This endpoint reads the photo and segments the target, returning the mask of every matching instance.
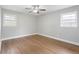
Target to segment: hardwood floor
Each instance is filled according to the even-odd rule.
[[[1,52],[3,54],[49,54],[47,53],[54,54],[52,53],[56,54],[54,53],[58,54],[62,54],[60,53],[64,54],[68,54],[77,53],[75,54],[79,53],[79,46],[74,45],[67,43],[55,40],[54,40],[50,38],[38,35],[31,35],[33,36],[24,37],[10,40],[6,40],[2,42],[2,44],[1,49],[2,47]]]

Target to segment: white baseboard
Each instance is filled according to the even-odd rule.
[[[79,43],[71,41],[66,40],[61,38],[58,38],[53,36],[42,34],[37,33],[33,33],[33,34],[22,35],[11,37],[2,39],[2,41],[5,40],[13,39],[23,37],[25,36],[36,35],[36,34],[41,35],[46,37],[53,38],[53,39],[65,42],[72,44],[79,46]]]
[[[26,36],[35,35],[38,33],[32,33],[34,34],[29,34],[23,35],[15,36],[7,38],[1,39],[2,41],[5,40],[13,39],[22,37]]]
[[[46,37],[52,38],[56,40],[62,41],[68,43],[73,44],[79,46],[79,43],[67,40],[60,38],[55,37],[43,34],[38,34]]]

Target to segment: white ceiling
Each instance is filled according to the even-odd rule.
[[[74,6],[72,5],[40,5],[40,8],[45,8],[47,10],[44,12],[40,12],[40,14],[44,14],[50,12],[56,11],[62,9]],[[7,9],[9,9],[15,11],[26,13],[28,13],[28,11],[24,8],[31,7],[31,5],[1,5],[0,7]]]

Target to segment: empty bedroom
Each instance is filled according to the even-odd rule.
[[[79,5],[0,5],[0,53],[3,54],[78,54],[79,52]]]

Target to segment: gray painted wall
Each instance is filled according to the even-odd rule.
[[[38,18],[38,25],[39,29],[38,27],[38,33],[47,35],[52,36],[59,38],[61,38],[65,40],[73,41],[74,42],[78,42],[79,44],[79,6],[75,6],[61,10],[50,13],[46,15],[43,15]],[[60,27],[60,15],[64,13],[71,12],[73,11],[77,11],[77,17],[78,25],[77,23],[78,27],[77,28],[71,27]]]
[[[46,15],[36,16],[37,17],[30,15],[28,15],[21,13],[8,10],[5,10],[4,8],[3,12],[5,13],[9,13],[17,15],[17,26],[15,27],[3,27],[2,36],[3,38],[7,38],[15,36],[24,35],[30,34],[37,33],[43,34],[56,37],[60,38],[64,38],[62,39],[67,40],[77,42],[79,43],[79,6],[73,6],[75,7],[68,8],[61,10],[53,12],[50,13]],[[71,28],[67,27],[69,28],[61,27],[60,26],[60,15],[64,13],[71,12],[73,11],[77,11],[77,17],[78,15],[77,19],[78,23],[78,27],[76,28],[75,28],[69,27]]]
[[[17,23],[16,27],[4,27],[3,25],[2,32],[2,38],[7,38],[21,35],[26,35],[35,33],[36,29],[36,20],[34,16],[21,13],[13,11],[3,9],[2,12],[3,10],[3,14],[7,13],[5,14],[11,14],[16,15],[17,19]],[[4,21],[4,20],[3,19],[3,21]]]

